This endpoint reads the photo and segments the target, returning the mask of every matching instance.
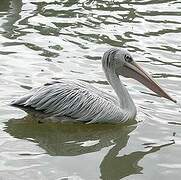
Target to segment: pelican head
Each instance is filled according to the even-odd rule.
[[[127,50],[123,49],[119,49],[113,48],[115,49],[111,49],[105,52],[102,59],[102,65],[106,75],[109,81],[108,73],[109,74],[113,74],[119,76],[119,75],[123,76],[127,78],[132,78],[138,81],[154,92],[160,96],[170,100],[176,103],[176,100],[175,100],[171,97],[159,86],[155,80],[138,65],[133,59],[131,55]]]

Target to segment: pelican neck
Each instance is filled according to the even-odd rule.
[[[107,71],[105,71],[106,76],[108,81],[114,90],[119,100],[120,106],[121,108],[126,110],[134,114],[136,114],[136,108],[132,99],[129,93],[123,84],[120,80],[119,76],[113,71],[109,70]]]

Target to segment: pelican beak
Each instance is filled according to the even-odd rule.
[[[131,77],[135,79],[147,87],[154,92],[160,96],[170,100],[176,103],[177,101],[175,100],[166,93],[157,83],[152,77],[148,74],[135,62],[130,62],[132,63],[126,63],[125,67],[129,69],[129,71],[127,71],[127,76]]]

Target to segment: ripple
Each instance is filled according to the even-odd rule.
[[[164,99],[157,96],[141,85],[130,79],[121,78],[138,108],[137,124],[135,127],[105,126],[64,125],[53,123],[39,123],[35,120],[43,120],[37,114],[32,116],[19,109],[7,105],[13,98],[22,94],[31,88],[63,78],[76,79],[89,83],[109,93],[114,94],[104,77],[101,67],[101,57],[106,50],[111,47],[120,47],[127,48],[132,54],[135,60],[147,71],[176,99],[181,99],[180,69],[181,65],[181,29],[180,18],[181,2],[174,0],[126,0],[122,1],[118,0],[111,1],[107,0],[83,0],[77,1],[65,0],[61,1],[53,0],[7,0],[1,2],[0,11],[0,101],[1,108],[0,113],[0,131],[1,139],[0,156],[2,160],[0,164],[0,174],[7,179],[60,179],[64,178],[91,179],[119,179],[123,178],[130,179],[154,179],[155,175],[160,179],[180,179],[180,161],[179,157],[181,140],[180,125],[180,107]],[[16,118],[13,122],[8,120]]]

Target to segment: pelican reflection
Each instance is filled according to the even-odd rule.
[[[97,152],[106,147],[109,149],[108,153],[104,155],[103,161],[101,159],[100,165],[101,179],[107,180],[108,179],[115,180],[134,174],[140,174],[143,168],[137,164],[145,155],[159,151],[161,147],[167,146],[173,144],[173,142],[164,145],[158,146],[153,147],[146,151],[138,151],[126,154],[122,156],[118,156],[118,153],[126,146],[130,136],[130,133],[136,129],[136,125],[132,126],[128,126],[105,124],[91,124],[65,123],[65,124],[57,122],[56,123],[48,122],[42,122],[42,117],[39,117],[35,114],[30,114],[22,119],[16,120],[11,120],[6,123],[5,131],[7,132],[15,138],[24,139],[35,142],[37,144],[46,151],[46,153],[52,156],[75,156],[93,152]]]

